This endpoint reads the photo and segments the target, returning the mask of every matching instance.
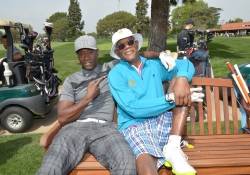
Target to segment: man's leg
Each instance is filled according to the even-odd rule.
[[[156,164],[157,166],[157,159],[153,158],[151,155],[144,153],[145,154],[141,154],[136,160],[136,164],[137,170],[138,175],[158,175],[157,169]]]
[[[180,146],[181,140],[182,135],[184,134],[184,130],[186,121],[186,117],[188,112],[188,107],[176,107],[173,111],[173,118],[172,127],[167,145],[164,146],[163,152],[165,157],[166,157],[167,161],[165,164],[167,166],[172,166],[173,172],[177,175],[179,174],[184,175],[192,175],[196,174],[196,172],[192,166],[188,163],[186,156],[183,152]]]
[[[43,160],[42,165],[39,170],[38,169],[37,175],[65,175],[69,173],[80,161],[86,150],[87,144],[85,140],[86,136],[87,138],[87,133],[88,129],[84,128],[81,128],[79,125],[83,123],[73,123],[67,125],[59,131],[59,132],[55,137],[46,154]]]
[[[128,144],[125,140],[123,136],[117,131],[114,124],[107,124],[100,126],[102,124],[99,124],[95,131],[97,133],[93,133],[93,136],[89,139],[94,141],[89,145],[89,152],[93,154],[98,161],[104,166],[109,169],[112,175],[136,175],[136,172],[135,157]]]
[[[178,106],[173,109],[172,129],[171,127],[171,129],[167,145],[164,146],[163,151],[165,158],[166,156],[167,162],[164,164],[169,167],[170,167],[171,165],[173,170],[176,175],[180,174],[185,175],[194,175],[196,172],[192,166],[188,163],[186,156],[183,152],[180,146],[181,142],[181,139],[184,134],[185,125],[188,114],[189,107],[185,106]],[[170,84],[169,88],[171,92],[171,90],[175,81],[175,78]]]
[[[182,107],[177,107],[173,109],[173,115],[172,128],[170,132],[170,135],[174,135],[183,136],[185,131],[184,132],[187,117],[188,113],[189,107],[184,106]]]

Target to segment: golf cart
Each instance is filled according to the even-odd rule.
[[[16,133],[25,131],[32,126],[33,120],[35,118],[40,118],[45,116],[52,108],[57,101],[58,93],[58,87],[61,80],[56,76],[56,72],[53,66],[53,50],[50,46],[50,38],[52,30],[52,25],[46,22],[45,28],[47,36],[40,39],[40,43],[34,44],[35,40],[37,37],[37,33],[31,31],[31,26],[20,23],[4,20],[0,20],[0,29],[4,31],[7,42],[7,54],[2,58],[0,58],[0,125],[9,131]],[[23,50],[22,59],[17,61],[14,60],[14,52],[17,50],[13,43],[13,37],[20,39],[20,46]]]

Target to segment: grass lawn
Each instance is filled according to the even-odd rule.
[[[222,38],[218,37],[213,39],[212,43],[209,43],[209,47],[212,65],[214,71],[215,77],[223,77],[227,76],[228,71],[226,67],[225,62],[229,61],[235,64],[240,64],[250,62],[250,37],[232,38]],[[80,69],[80,65],[77,65],[78,61],[75,54],[73,50],[73,43],[68,42],[60,45],[56,44],[54,48],[55,50],[55,63],[56,67],[59,71],[59,76],[63,79],[68,75]],[[100,50],[99,55],[99,62],[103,63],[103,62],[111,60],[109,53],[111,46],[111,42],[108,40],[101,40],[97,42]],[[173,51],[176,50],[176,41],[172,39],[168,41],[168,48]],[[147,41],[145,41],[142,49],[146,49]]]
[[[218,37],[213,39],[212,43],[209,43],[209,47],[212,65],[214,71],[215,77],[223,77],[227,76],[228,71],[226,67],[225,62],[229,61],[235,64],[240,64],[250,62],[250,37],[240,37],[230,38]],[[66,76],[78,70],[80,70],[80,66],[77,64],[78,60],[74,52],[74,47],[73,42],[54,42],[52,45],[55,51],[54,55],[55,59],[55,65],[59,72],[59,76],[64,80]],[[99,62],[102,63],[111,60],[109,53],[111,46],[111,41],[108,39],[103,39],[96,41],[99,49]],[[176,49],[176,42],[174,39],[168,40],[168,48],[173,51],[177,50]],[[5,51],[3,49],[2,44],[0,47],[0,58],[4,56]],[[142,49],[145,50],[147,46],[147,41],[145,39],[144,44]]]
[[[39,145],[40,134],[15,134],[17,135],[5,136],[1,136],[0,139],[0,175],[34,175],[39,167],[41,163],[43,152],[42,148]]]
[[[38,134],[34,134],[30,135],[26,134],[17,134],[10,136],[0,136],[0,175],[33,175],[37,170],[41,163],[42,158],[43,154],[43,150],[38,146],[40,135]],[[224,63],[227,61],[231,61],[234,65],[236,63],[238,64],[250,62],[250,37],[243,37],[239,38],[215,38],[209,45],[211,60],[214,71],[216,77],[226,77],[228,72]],[[63,79],[70,74],[80,69],[74,50],[73,42],[60,43],[56,42],[52,45],[55,51],[54,55],[55,57],[55,65],[59,72],[59,76]],[[103,40],[98,40],[98,46],[100,50],[99,57],[99,62],[101,63],[110,60],[109,51],[111,47],[111,43],[110,40],[101,39]],[[168,48],[173,51],[175,50],[176,46],[176,41],[172,39],[168,41]],[[5,51],[3,49],[0,45],[0,58],[4,56]],[[147,41],[145,41],[142,49],[146,49]]]

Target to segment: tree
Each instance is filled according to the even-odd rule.
[[[132,30],[133,30],[136,22],[136,17],[130,13],[124,11],[121,11],[108,15],[102,19],[99,20],[97,24],[96,31],[97,29],[97,35],[100,37],[109,37],[115,32],[119,29],[124,28],[128,28]]]
[[[194,21],[196,28],[202,29],[215,28],[217,25],[220,15],[219,11],[221,10],[220,8],[210,7],[209,8],[208,4],[201,0],[193,3],[187,3],[184,5],[173,10],[172,15],[172,20],[173,32],[178,32],[182,29],[184,24],[187,19],[192,18]]]
[[[136,3],[136,23],[135,28],[139,34],[140,33],[144,35],[142,36],[147,36],[149,31],[149,17],[145,16],[147,15],[147,11],[148,5],[147,0],[138,0],[140,1]]]
[[[62,18],[57,20],[53,23],[54,25],[54,32],[53,30],[52,36],[55,40],[60,41],[65,41],[67,40],[67,36],[66,33],[67,35],[68,26],[68,22],[67,18]]]
[[[67,33],[69,26],[68,22],[67,13],[65,12],[57,12],[53,14],[46,20],[49,22],[53,23],[53,29],[54,27],[52,35],[53,40],[62,41],[66,41],[67,39]]]
[[[236,23],[243,22],[243,19],[239,18],[234,18],[236,19],[231,19],[226,23]]]
[[[52,14],[46,21],[53,23],[62,18],[66,18],[67,17],[67,13],[65,12],[57,12],[53,14]]]
[[[150,25],[149,42],[149,46],[148,50],[161,51],[166,49],[166,44],[168,25],[169,11],[170,1],[168,0],[152,0],[151,5],[151,20]]]
[[[167,45],[166,41],[167,37],[167,33],[169,28],[169,23],[168,21],[169,17],[169,13],[170,7],[172,5],[177,5],[177,1],[179,0],[152,0],[151,3],[151,21],[150,26],[149,41],[149,45],[148,50],[161,51],[166,49]],[[193,3],[197,0],[183,0],[183,3]]]
[[[82,14],[81,15],[81,10],[79,4],[80,3],[76,0],[70,0],[70,4],[68,10],[68,26],[69,24],[68,32],[68,36],[70,39],[74,39],[78,37],[81,33],[81,29],[82,30],[84,25],[84,21],[81,22]]]

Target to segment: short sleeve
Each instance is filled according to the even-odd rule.
[[[69,78],[66,78],[63,84],[62,92],[61,93],[60,97],[60,101],[64,100],[67,101],[75,102],[75,98],[73,89],[71,84],[69,80]]]

